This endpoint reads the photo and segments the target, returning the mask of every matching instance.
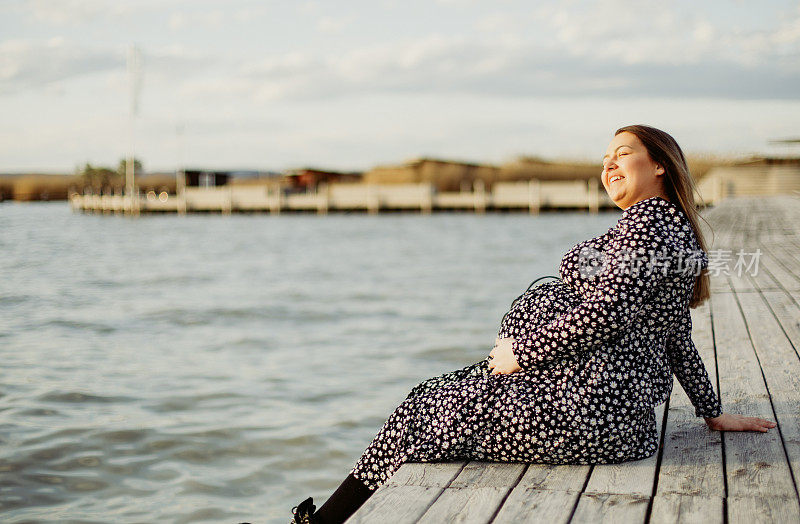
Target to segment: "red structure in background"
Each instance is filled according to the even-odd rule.
[[[359,172],[339,172],[305,168],[292,170],[286,173],[283,177],[283,186],[297,192],[305,192],[316,191],[321,184],[328,184],[338,182],[359,182],[363,179],[363,174]]]

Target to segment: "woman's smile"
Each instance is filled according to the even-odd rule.
[[[656,195],[664,197],[662,176],[664,172],[662,167],[651,159],[646,148],[636,135],[628,132],[622,132],[613,138],[602,161],[603,170],[601,179],[612,201],[621,208],[625,209],[637,201]]]

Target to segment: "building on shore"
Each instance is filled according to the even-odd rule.
[[[379,166],[367,171],[364,176],[364,183],[373,184],[404,184],[425,183],[432,184],[436,190],[441,192],[462,191],[470,191],[482,183],[485,190],[491,190],[496,182],[527,182],[531,180],[548,181],[580,181],[584,182],[599,177],[601,166],[587,163],[571,162],[550,162],[533,157],[521,157],[500,166],[422,157],[397,165]]]
[[[572,162],[551,162],[535,157],[522,156],[510,162],[500,165],[499,179],[503,181],[525,181],[533,179],[543,181],[588,181],[592,179],[599,179],[603,167],[599,164]]]
[[[61,200],[67,199],[69,194],[81,187],[81,177],[74,175],[56,174],[23,173],[21,174],[0,174],[0,201],[8,200],[23,201],[38,201]]]
[[[363,181],[363,173],[357,172],[342,172],[310,168],[302,168],[298,169],[293,169],[288,171],[280,177],[281,184],[288,192],[308,192],[317,191],[321,186],[336,183],[355,183]]]
[[[483,183],[486,189],[490,189],[492,183],[496,180],[500,169],[495,166],[422,157],[398,165],[378,166],[366,172],[363,177],[363,183],[380,185],[387,184],[430,184],[439,192],[465,191],[471,191],[477,182]]]
[[[185,183],[185,187],[217,187],[227,185],[229,181],[232,177],[230,172],[226,171],[200,170],[188,169],[183,171]]]
[[[698,189],[703,200],[709,204],[714,204],[728,197],[741,196],[766,196],[786,194],[800,194],[800,157],[764,157],[755,158],[730,165],[714,167],[710,169],[698,184]]]
[[[136,176],[137,192],[150,200],[174,199],[176,194],[182,204],[158,205],[160,209],[181,209],[184,203],[189,210],[235,209],[279,211],[283,209],[325,212],[337,209],[385,210],[415,208],[425,211],[439,209],[508,209],[587,208],[591,210],[613,206],[603,188],[600,178],[601,164],[573,162],[550,162],[534,157],[524,157],[499,165],[480,164],[424,157],[396,165],[375,167],[364,173],[305,168],[283,172],[188,169],[183,172],[152,172]],[[800,192],[800,157],[772,156],[737,161],[702,157],[689,159],[691,171],[698,185],[699,203],[710,205],[730,196],[793,194]],[[0,200],[57,200],[75,194],[122,196],[122,187],[104,179],[98,184],[78,175],[33,175],[0,175]]]

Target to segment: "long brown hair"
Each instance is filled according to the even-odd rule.
[[[683,151],[673,137],[667,133],[651,126],[643,125],[631,125],[620,128],[615,132],[615,136],[623,132],[633,133],[644,145],[651,159],[658,164],[665,170],[664,183],[664,189],[670,201],[680,207],[690,222],[700,247],[706,253],[707,249],[703,234],[699,226],[700,215],[696,207],[694,195],[697,190],[694,180],[690,173]],[[710,281],[707,267],[696,278],[692,297],[689,304],[690,309],[697,307],[710,297]]]

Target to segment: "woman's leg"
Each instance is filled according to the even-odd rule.
[[[314,519],[322,524],[337,524],[345,522],[374,492],[367,487],[350,473],[347,477],[337,489],[328,499],[325,503],[314,515]]]
[[[403,463],[410,461],[437,461],[461,458],[471,453],[476,436],[482,433],[488,406],[485,400],[498,378],[487,374],[479,374],[447,383],[438,383],[435,388],[428,387],[411,394],[393,412],[356,464],[351,473],[371,489],[376,489],[390,478]]]
[[[428,394],[449,384],[469,378],[475,378],[488,375],[488,360],[483,360],[460,369],[443,374],[424,381],[420,383],[412,389],[407,398],[411,398],[416,397],[422,394]]]
[[[379,486],[389,478],[409,455],[408,448],[414,447],[409,440],[414,441],[423,441],[425,434],[431,434],[430,428],[425,429],[433,420],[429,414],[434,404],[449,406],[452,410],[458,402],[456,391],[462,390],[466,380],[489,376],[486,360],[427,380],[414,387],[405,400],[389,418],[349,475],[319,510],[314,514],[314,518],[325,524],[331,524],[343,522],[353,514],[374,492]],[[378,481],[366,480],[372,479],[377,475]],[[440,423],[436,425],[442,428],[445,424]],[[449,442],[443,447],[450,448]],[[452,391],[444,391],[449,386]],[[439,409],[439,415],[445,412]]]

